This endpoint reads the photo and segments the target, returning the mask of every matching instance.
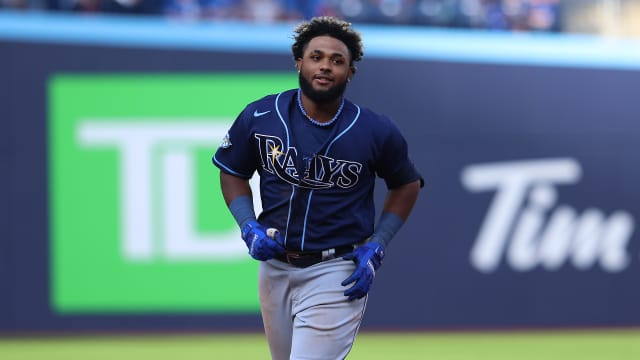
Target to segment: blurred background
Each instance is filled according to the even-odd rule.
[[[67,12],[86,15],[91,14],[123,14],[147,16],[162,16],[185,21],[221,21],[236,20],[268,23],[299,20],[321,15],[334,15],[356,23],[423,26],[453,28],[480,29],[598,34],[610,36],[637,36],[640,30],[637,20],[640,3],[635,0],[347,0],[343,1],[329,0],[175,0],[1,0],[0,8],[25,11]]]
[[[257,301],[256,263],[250,260],[218,188],[218,172],[209,160],[234,119],[246,104],[267,94],[298,87],[290,51],[294,25],[313,16],[332,15],[351,21],[363,37],[365,55],[346,93],[350,100],[392,117],[407,137],[412,158],[427,181],[414,211],[390,247],[372,290],[353,358],[542,359],[635,359],[640,356],[639,311],[640,243],[636,227],[640,209],[638,154],[640,105],[636,97],[640,76],[640,0],[282,0],[0,0],[0,289],[0,359],[90,358],[268,358]],[[375,193],[378,210],[384,198],[383,182]]]

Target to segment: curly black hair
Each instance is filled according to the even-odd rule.
[[[312,19],[297,26],[294,31],[296,35],[293,36],[294,42],[292,45],[292,54],[295,61],[303,57],[304,49],[313,38],[326,35],[337,39],[343,42],[347,47],[350,53],[350,66],[355,74],[356,69],[355,62],[360,61],[364,55],[362,42],[360,34],[351,28],[351,23],[341,20],[335,17],[325,16],[311,18]]]

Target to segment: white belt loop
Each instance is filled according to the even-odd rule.
[[[322,259],[323,261],[331,259],[332,259],[336,256],[334,256],[335,252],[335,248],[330,248],[332,249],[323,250],[322,253]]]

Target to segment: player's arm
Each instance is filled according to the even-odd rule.
[[[380,166],[377,170],[381,177],[385,180],[388,190],[381,215],[376,224],[370,242],[376,242],[386,247],[409,216],[417,200],[420,189],[424,186],[424,180],[409,157],[408,152],[408,144],[395,125],[389,120],[383,149]]]
[[[420,189],[423,183],[421,179],[388,190],[382,212],[382,213],[376,224],[374,232],[370,238],[370,242],[379,244],[386,248],[392,239],[402,226],[409,216],[417,200]]]
[[[252,191],[248,181],[249,180],[220,171],[220,178],[221,189],[226,203],[234,218],[240,227],[242,239],[244,240],[249,250],[249,253],[254,259],[263,261],[273,258],[276,254],[284,252],[284,248],[278,232],[273,229],[267,229],[257,221],[253,205]]]
[[[407,219],[413,208],[417,199],[420,189],[424,185],[421,176],[418,180],[392,188],[388,191],[382,213],[368,242],[354,250],[354,252],[342,258],[356,262],[356,270],[346,279],[341,284],[345,286],[351,283],[356,283],[351,287],[343,293],[350,300],[360,299],[368,293],[376,271],[381,265],[385,254],[385,250],[391,240]]]
[[[414,206],[418,197],[421,185],[421,180],[416,180],[416,181],[403,185],[397,188],[391,189],[388,191],[382,211],[395,214],[401,218],[403,222],[406,221]]]
[[[415,181],[389,190],[387,194],[381,217],[377,223],[373,234],[367,243],[355,249],[354,252],[343,257],[344,259],[356,261],[356,270],[346,279],[341,284],[345,286],[351,283],[355,283],[351,288],[347,289],[344,293],[350,300],[359,299],[365,296],[368,292],[374,277],[377,269],[381,266],[385,253],[385,249],[393,237],[407,219],[417,199],[419,191],[422,185],[422,178]]]
[[[233,200],[240,196],[247,196],[252,199],[252,191],[249,184],[248,180],[240,177],[229,174],[223,171],[220,171],[220,178],[221,190],[226,204],[229,206]],[[255,220],[255,213],[254,218]]]

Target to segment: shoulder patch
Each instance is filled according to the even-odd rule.
[[[226,133],[222,140],[222,141],[219,146],[220,148],[225,149],[231,147],[232,143],[231,144],[229,133]]]

